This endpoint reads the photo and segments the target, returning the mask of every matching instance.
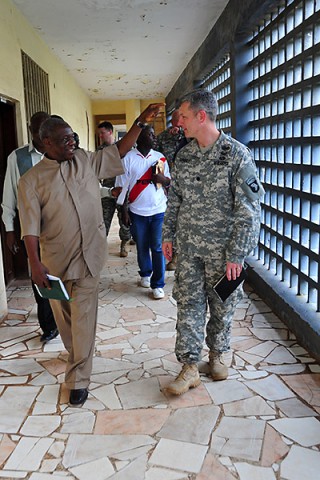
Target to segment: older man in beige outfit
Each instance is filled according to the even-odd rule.
[[[46,151],[44,159],[20,179],[18,193],[19,208],[21,219],[22,233],[27,249],[34,283],[41,287],[51,288],[47,273],[58,276],[63,280],[72,302],[50,300],[61,337],[69,354],[65,376],[65,382],[70,390],[70,404],[77,406],[83,405],[87,398],[93,359],[97,315],[99,274],[105,257],[105,228],[101,209],[98,179],[119,175],[123,173],[121,157],[129,151],[138,137],[143,126],[143,122],[157,114],[160,105],[155,104],[149,106],[138,118],[127,134],[119,143],[94,153],[87,152],[81,149],[74,150],[75,142],[72,128],[61,119],[52,118],[44,122],[40,130],[40,135]],[[41,262],[38,253],[39,240],[41,249]]]

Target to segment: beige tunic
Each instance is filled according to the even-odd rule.
[[[46,157],[22,177],[19,182],[18,195],[22,238],[27,235],[38,236],[40,241],[42,263],[49,269],[49,273],[60,277],[64,280],[83,278],[88,268],[92,276],[96,276],[101,270],[105,256],[106,239],[105,228],[102,213],[98,179],[112,177],[123,173],[123,168],[117,147],[113,145],[97,152],[87,152],[81,149],[77,150],[72,160],[59,163]]]

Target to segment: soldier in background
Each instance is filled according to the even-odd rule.
[[[117,205],[116,201],[121,189],[115,189],[115,183],[116,177],[103,179],[101,183],[102,187],[100,191],[104,222],[106,229],[106,235],[108,236],[113,217],[116,210],[117,210],[119,226],[119,236],[121,241],[120,248],[120,257],[127,257],[128,251],[126,247],[128,242],[131,238],[130,228],[125,225],[122,220],[122,206]],[[101,143],[97,150],[100,150],[115,143],[114,132],[113,126],[110,122],[104,121],[98,125],[99,136]]]
[[[228,369],[222,354],[230,349],[230,340],[232,319],[236,306],[243,294],[242,287],[238,287],[223,304],[212,288],[224,273],[229,280],[237,278],[240,274],[246,257],[257,244],[260,228],[260,199],[264,192],[256,173],[256,169],[251,153],[247,147],[217,129],[215,122],[218,107],[215,95],[205,90],[198,89],[191,92],[181,99],[179,110],[180,116],[179,122],[188,138],[194,138],[176,156],[169,193],[168,207],[163,226],[163,252],[169,262],[172,257],[172,239],[176,237],[178,257],[173,295],[177,302],[177,334],[175,351],[177,358],[184,366],[175,381],[166,388],[169,393],[179,395],[200,384],[200,379],[197,364],[201,358],[206,321],[207,305],[210,313],[206,329],[206,343],[209,349],[209,362],[210,374],[213,380],[222,380],[228,377]]]
[[[167,159],[170,171],[171,171],[174,163],[175,157],[177,153],[187,142],[183,129],[179,125],[179,110],[174,110],[172,114],[171,121],[172,126],[168,128],[159,134],[157,138],[156,150],[160,151],[165,157]],[[176,269],[177,257],[175,246],[173,246],[173,251],[172,260],[167,263],[166,270],[170,271],[174,271]]]
[[[185,137],[183,130],[179,125],[179,111],[175,110],[172,114],[171,123],[173,125],[162,132],[157,136],[157,140],[156,149],[162,153],[165,157],[167,159],[170,170],[171,170],[173,165],[175,156],[177,152],[177,149],[180,143]]]

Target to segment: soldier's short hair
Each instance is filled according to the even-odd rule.
[[[218,102],[216,97],[214,93],[210,91],[200,88],[198,88],[189,92],[180,98],[179,103],[180,107],[182,103],[187,102],[190,104],[190,109],[196,112],[203,110],[207,113],[211,121],[215,122],[218,110]]]
[[[104,129],[109,130],[113,132],[114,129],[112,123],[111,123],[107,121],[104,121],[100,123],[97,128],[99,129],[102,128],[106,128]]]

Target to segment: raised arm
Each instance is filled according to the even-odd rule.
[[[160,108],[164,106],[164,103],[156,103],[154,104],[150,104],[137,118],[132,126],[127,133],[117,144],[120,155],[122,157],[126,155],[134,145],[139,136],[141,131],[141,127],[139,127],[139,124],[143,125],[157,116],[160,110]]]

